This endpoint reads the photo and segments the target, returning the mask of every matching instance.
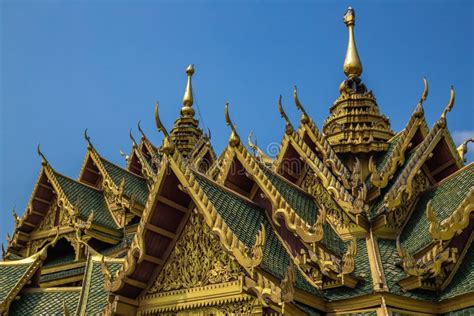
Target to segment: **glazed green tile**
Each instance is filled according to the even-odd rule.
[[[432,240],[428,230],[429,226],[429,222],[426,216],[426,208],[429,201],[432,200],[433,211],[440,221],[442,221],[455,211],[468,194],[470,189],[474,186],[474,163],[450,177],[435,188],[426,192],[422,195],[417,203],[410,219],[404,229],[401,235],[401,242],[403,247],[410,253],[414,255],[424,247],[428,245]]]
[[[104,167],[116,185],[119,186],[123,179],[125,182],[124,192],[127,196],[135,198],[138,203],[145,206],[148,196],[149,192],[146,180],[145,179],[134,174],[102,158],[101,157],[101,161]]]
[[[68,311],[73,314],[77,307],[80,295],[80,291],[69,291],[65,292],[61,291],[62,292],[40,292],[22,293],[19,300],[14,300],[10,307],[9,315],[17,315],[21,316],[30,315],[64,315],[64,304],[66,304]]]
[[[27,264],[7,265],[0,265],[0,303],[4,301],[22,277],[28,270],[33,263],[25,263]]]
[[[82,220],[86,220],[92,211],[95,213],[93,218],[94,222],[108,228],[114,229],[118,228],[113,219],[107,206],[103,193],[100,191],[64,176],[60,174],[56,173],[55,176],[68,200],[74,205],[77,203],[79,204],[79,213]]]

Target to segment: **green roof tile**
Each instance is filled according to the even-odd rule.
[[[129,247],[131,244],[135,233],[130,233],[132,234],[127,234],[122,240],[122,241],[117,244],[100,250],[100,253],[103,255],[110,256],[108,255],[114,254]]]
[[[135,198],[138,203],[145,206],[148,196],[149,192],[146,180],[102,158],[101,157],[101,162],[116,185],[120,185],[123,178],[125,181],[125,185],[124,192],[127,196]]]
[[[43,267],[48,267],[65,264],[70,263],[72,263],[75,259],[75,254],[73,253],[69,253],[71,254],[66,254],[62,256],[56,256],[52,258],[46,258],[48,259],[43,262]]]
[[[268,168],[261,164],[259,164],[261,168],[265,175],[276,188],[283,197],[301,218],[311,225],[315,223],[318,213],[319,207],[313,198],[309,195],[300,189],[289,183],[284,179],[280,176],[276,174]]]
[[[65,302],[69,312],[73,314],[79,301],[80,291],[60,291],[56,292],[33,292],[20,294],[20,300],[13,301],[11,305],[9,315],[18,315],[22,316],[29,315],[64,315],[64,310],[63,305]]]
[[[29,262],[31,263],[27,263],[12,265],[0,265],[0,303],[4,301],[25,273],[26,273],[33,263],[34,262]]]
[[[102,313],[108,302],[108,293],[104,286],[104,279],[103,275],[101,271],[101,266],[100,262],[92,261],[92,267],[90,283],[88,296],[87,300],[86,315],[98,315]],[[120,263],[107,263],[107,266],[112,275],[122,266]]]
[[[85,270],[85,267],[80,267],[78,268],[70,269],[42,275],[40,277],[40,282],[42,283],[66,278],[83,274]]]
[[[353,289],[346,287],[340,287],[332,289],[325,290],[324,293],[325,297],[330,300],[336,300],[349,298],[369,294],[373,292],[373,287],[369,261],[367,250],[366,239],[357,239],[357,253],[355,259],[355,269],[353,274],[360,279],[356,287]]]
[[[474,185],[474,164],[471,164],[451,176],[434,188],[424,193],[420,198],[410,219],[404,229],[401,235],[401,242],[403,247],[413,255],[431,242],[431,237],[428,230],[429,226],[429,222],[426,216],[426,208],[428,201],[432,200],[433,211],[441,222],[454,212],[467,195],[469,191]]]
[[[384,202],[384,198],[391,189],[393,185],[401,174],[402,172],[408,164],[415,156],[414,153],[416,152],[415,148],[408,153],[405,153],[405,163],[397,169],[395,173],[385,188],[382,189],[379,197],[375,200],[370,209],[369,214],[370,218],[374,218],[378,213],[382,213],[386,211],[385,207],[383,206]]]
[[[442,300],[458,296],[466,293],[470,293],[474,292],[474,243],[472,243],[466,254],[463,261],[460,265],[453,278],[449,284],[441,294],[439,299]]]
[[[274,231],[266,215],[264,210],[253,204],[222,188],[218,185],[198,174],[195,174],[198,182],[225,222],[233,232],[247,247],[253,247],[257,233],[260,229],[262,223],[266,229],[266,241],[264,251],[264,257],[261,264],[262,269],[276,277],[282,279],[290,263],[290,258]],[[315,295],[321,295],[321,292],[309,284],[297,270],[296,286]]]
[[[394,240],[378,239],[377,242],[382,263],[383,269],[389,290],[391,293],[403,296],[417,299],[433,301],[436,300],[436,296],[435,292],[427,290],[415,290],[406,292],[396,283],[407,276],[400,265],[401,259],[398,254],[396,247],[396,243]]]
[[[270,181],[298,215],[311,225],[315,223],[317,215],[319,214],[319,206],[311,196],[300,189],[289,183],[279,175],[276,174],[266,167],[260,164],[262,170]],[[346,245],[328,223],[323,226],[324,232],[322,242],[329,250],[340,256],[346,251]]]
[[[74,205],[79,198],[79,209],[80,217],[85,221],[93,210],[94,212],[94,222],[103,226],[114,229],[118,228],[111,215],[102,192],[57,173],[56,172],[55,176],[69,201]]]

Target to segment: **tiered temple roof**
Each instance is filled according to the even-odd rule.
[[[429,94],[427,80],[422,95],[404,129],[397,133],[391,132],[389,119],[382,114],[373,94],[361,81],[362,67],[354,39],[355,12],[349,7],[343,19],[350,33],[344,68],[346,78],[340,86],[340,92],[321,131],[307,112],[294,89],[294,103],[302,115],[297,129],[290,121],[280,100],[278,108],[285,124],[280,150],[276,157],[269,157],[254,143],[245,144],[232,121],[229,104],[225,105],[224,114],[230,133],[228,144],[219,157],[215,156],[210,137],[200,127],[193,108],[192,77],[195,71],[191,64],[186,70],[187,83],[180,115],[169,132],[160,120],[158,103],[155,108],[155,123],[163,138],[161,145],[152,144],[138,122],[141,137],[138,143],[130,131],[131,151],[123,168],[101,156],[86,131],[87,151],[77,180],[58,173],[38,147],[41,163],[39,176],[26,210],[21,217],[14,212],[15,228],[0,262],[0,314],[63,314],[68,315],[125,314],[130,315],[191,314],[386,315],[466,315],[474,311],[474,260],[472,254],[472,241],[474,237],[474,163],[465,165],[466,142],[456,149],[449,133],[447,115],[453,108],[455,95],[453,87],[447,105],[434,125],[429,127],[424,117],[423,103]]]

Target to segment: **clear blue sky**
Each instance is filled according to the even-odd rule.
[[[94,144],[103,156],[115,162],[124,164],[118,150],[130,151],[128,132],[132,127],[137,138],[136,122],[141,119],[143,128],[157,144],[161,139],[153,124],[153,104],[160,100],[162,119],[169,129],[179,113],[185,84],[185,67],[191,63],[195,63],[194,90],[203,123],[211,129],[216,152],[220,153],[227,141],[229,132],[223,117],[223,105],[228,98],[232,116],[243,139],[252,129],[262,148],[281,139],[284,127],[276,106],[280,93],[291,119],[297,124],[299,116],[292,103],[292,86],[298,84],[300,98],[307,110],[320,125],[327,116],[329,107],[338,95],[338,85],[344,78],[342,67],[348,34],[341,18],[348,4],[356,9],[356,40],[364,68],[363,81],[375,94],[382,112],[389,116],[394,130],[402,129],[422,92],[422,76],[429,78],[430,94],[424,108],[430,125],[438,118],[449,98],[449,87],[453,84],[457,91],[455,108],[448,116],[448,127],[456,136],[473,134],[473,3],[466,1],[393,1],[383,5],[376,1],[338,2],[210,2],[203,1],[178,3],[146,1],[1,1],[0,166],[0,242],[12,228],[11,208],[15,205],[20,215],[26,207],[40,168],[40,160],[36,153],[36,145],[40,142],[43,151],[56,170],[76,179],[86,150],[83,131],[87,126]]]

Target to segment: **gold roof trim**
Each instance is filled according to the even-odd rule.
[[[359,204],[356,198],[353,197],[350,192],[346,190],[344,186],[337,177],[335,177],[326,165],[317,156],[297,133],[294,133],[289,136],[289,141],[300,154],[305,161],[313,170],[321,181],[323,185],[331,194],[340,207],[350,214],[355,215],[361,214],[365,208],[365,203]]]
[[[159,157],[158,159],[157,153],[157,149],[148,138],[141,127],[140,121],[138,121],[137,125],[138,129],[141,134],[141,146],[145,146],[146,149],[149,153],[151,157],[152,162],[155,166],[156,169],[158,169],[160,164]]]
[[[384,197],[384,204],[389,210],[393,210],[402,203],[402,199],[405,192],[407,195],[406,199],[410,199],[413,195],[413,181],[416,175],[427,159],[431,158],[433,150],[440,140],[444,137],[447,132],[446,125],[446,113],[452,109],[454,102],[454,90],[452,87],[450,99],[441,116],[430,131],[429,133],[415,150],[414,157],[412,157],[393,185]]]
[[[469,225],[470,219],[470,214],[474,212],[474,188],[471,188],[468,194],[458,207],[445,220],[440,221],[434,213],[431,199],[428,203],[426,209],[426,216],[429,222],[429,232],[434,240],[451,240],[458,232],[463,230]]]
[[[147,182],[149,190],[151,186],[151,183],[153,183],[155,174],[153,170],[148,163],[143,155],[132,134],[132,132],[130,128],[129,136],[132,142],[132,150],[135,154],[140,162],[141,168],[142,166],[141,171]]]
[[[24,259],[8,261],[1,261],[0,266],[14,266],[19,265],[30,264],[27,270],[21,277],[14,286],[0,303],[0,314],[8,315],[9,308],[11,303],[22,289],[27,283],[35,274],[40,267],[47,256],[47,251],[49,247],[55,245],[58,240],[59,232],[59,228],[53,240],[49,242],[39,251],[33,255]]]
[[[249,174],[251,174],[255,182],[270,200],[275,210],[272,214],[272,224],[279,226],[279,216],[283,219],[288,230],[296,234],[303,241],[303,245],[308,249],[301,248],[305,253],[296,257],[287,249],[287,252],[294,261],[298,269],[306,280],[315,287],[320,288],[324,286],[322,278],[322,273],[313,265],[308,264],[311,262],[335,280],[324,283],[332,287],[344,285],[351,286],[355,286],[358,281],[342,272],[342,266],[338,263],[341,259],[322,247],[318,245],[323,236],[322,226],[325,216],[321,210],[319,215],[314,225],[310,225],[303,220],[291,207],[266,176],[255,159],[241,143],[236,147],[229,147],[235,154]],[[303,266],[314,272],[312,278],[303,270]],[[277,233],[277,236],[286,248],[286,244]]]
[[[424,91],[416,107],[407,124],[399,136],[399,139],[389,158],[389,161],[385,164],[381,170],[378,170],[373,160],[373,155],[369,161],[369,165],[370,179],[373,185],[380,188],[386,187],[389,181],[395,173],[398,167],[403,165],[405,161],[405,152],[410,147],[412,138],[420,127],[426,133],[428,133],[428,128],[424,116],[423,103],[426,99],[428,95],[428,83],[425,77],[423,78],[424,84]]]
[[[431,290],[436,290],[441,282],[438,281],[445,279],[444,265],[457,262],[459,258],[458,249],[454,247],[449,247],[440,243],[433,244],[430,249],[417,259],[410,254],[401,245],[399,237],[397,239],[397,250],[399,255],[402,259],[402,267],[408,277],[399,281],[398,282],[403,289],[410,290],[417,288],[421,288]],[[437,282],[432,282],[432,278],[437,279]]]

